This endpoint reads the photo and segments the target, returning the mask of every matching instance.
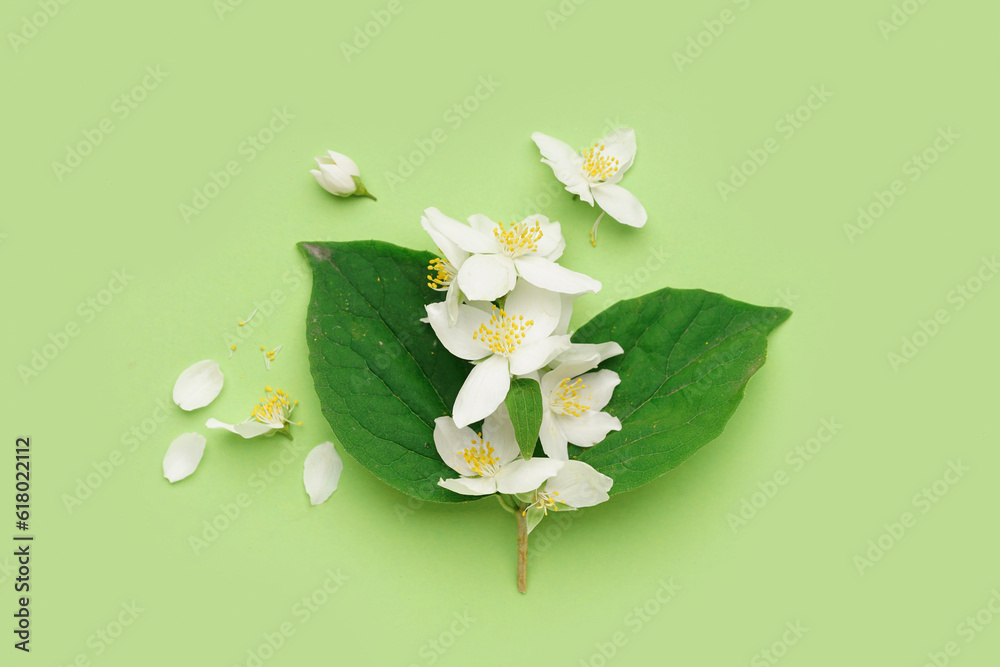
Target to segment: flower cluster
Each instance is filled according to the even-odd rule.
[[[460,494],[474,496],[501,494],[501,503],[528,516],[529,531],[549,510],[585,508],[607,500],[612,480],[585,463],[569,460],[568,443],[587,448],[601,442],[610,431],[622,429],[618,419],[603,411],[620,379],[611,370],[595,370],[602,361],[623,351],[617,344],[572,344],[568,330],[573,301],[582,294],[599,292],[601,284],[588,276],[566,269],[557,263],[566,245],[559,225],[538,214],[508,225],[474,214],[465,225],[430,207],[423,214],[421,223],[442,253],[429,264],[428,286],[447,293],[443,301],[426,305],[426,320],[448,352],[474,365],[458,394],[451,416],[437,418],[433,437],[440,457],[460,477],[440,480],[439,485]],[[543,412],[539,438],[545,457],[522,457],[505,401],[513,378],[527,378],[538,382]],[[475,432],[469,425],[483,420],[482,431]]]

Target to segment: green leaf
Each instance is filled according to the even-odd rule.
[[[615,304],[584,325],[572,336],[575,343],[619,342],[625,354],[609,359],[603,366],[620,374],[621,382],[605,410],[620,419],[623,427],[592,448],[571,447],[571,457],[581,460],[614,479],[613,494],[632,490],[671,470],[720,434],[742,399],[748,380],[765,363],[768,334],[791,315],[790,310],[755,306],[702,290],[665,289]]]
[[[531,458],[538,440],[543,415],[542,400],[539,383],[532,379],[512,379],[510,389],[505,400],[506,406],[514,427],[516,439],[523,458],[527,461]]]
[[[378,478],[405,493],[424,500],[454,502],[470,499],[437,486],[438,479],[457,476],[439,457],[433,441],[434,418],[450,414],[454,400],[471,367],[442,348],[430,326],[419,321],[427,315],[423,305],[442,300],[442,294],[427,287],[426,268],[433,255],[375,241],[339,243],[299,243],[313,269],[313,289],[308,309],[307,330],[311,371],[324,416],[347,452]]]

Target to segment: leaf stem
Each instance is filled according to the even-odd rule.
[[[527,561],[528,537],[528,531],[526,515],[526,507],[520,505],[515,513],[518,532],[518,566],[517,583],[519,592],[526,593]]]

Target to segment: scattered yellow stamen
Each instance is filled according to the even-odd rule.
[[[254,310],[251,314],[247,319],[238,323],[239,326],[243,326],[248,323],[254,318],[258,311],[259,310],[256,306]]]
[[[604,216],[606,212],[602,211],[595,222],[592,228],[590,235],[590,240],[593,247],[596,247],[597,239],[597,235],[598,227]]]
[[[488,323],[484,323],[472,334],[473,338],[485,344],[495,353],[506,357],[513,353],[522,342],[528,329],[534,324],[533,320],[524,320],[523,316],[515,316],[509,315],[502,309],[494,306]]]
[[[261,349],[264,354],[264,361],[266,370],[269,370],[270,364],[274,360],[276,356],[281,350],[283,346],[280,345],[270,351],[266,351],[265,353],[265,349],[262,345]]]
[[[232,358],[233,354],[236,349],[236,345],[232,345],[230,349],[229,358]]]

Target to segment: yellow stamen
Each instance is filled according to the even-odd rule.
[[[484,323],[472,334],[473,338],[487,345],[493,353],[508,356],[514,352],[522,342],[528,329],[534,324],[533,320],[524,320],[523,316],[515,316],[509,315],[502,309],[494,306],[488,323]]]

